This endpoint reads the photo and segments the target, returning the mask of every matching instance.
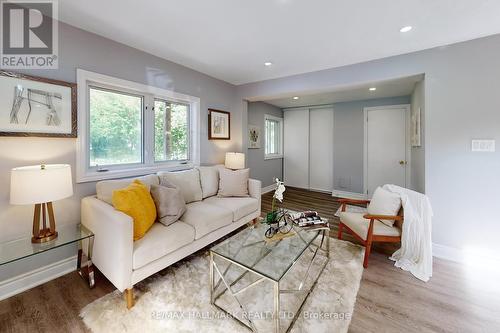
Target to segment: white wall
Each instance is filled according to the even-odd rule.
[[[324,91],[369,82],[374,82],[425,73],[425,190],[430,198],[434,210],[433,231],[433,241],[444,246],[467,250],[472,249],[484,254],[500,250],[500,243],[496,240],[500,230],[497,208],[500,198],[500,151],[493,153],[471,153],[471,138],[485,138],[500,139],[500,96],[497,91],[500,84],[500,34],[471,41],[409,54],[382,59],[374,61],[238,86],[238,94],[243,98],[280,96],[308,91]]]
[[[261,148],[257,149],[247,149],[247,165],[250,169],[250,176],[255,179],[261,180],[263,187],[269,186],[273,184],[275,178],[283,179],[283,158],[265,160],[265,116],[266,114],[281,118],[283,118],[283,110],[275,106],[262,102],[248,102],[248,125],[252,125],[260,127],[261,133]],[[248,135],[246,135],[244,139],[248,140]]]
[[[398,97],[391,97],[339,103],[334,103],[334,115],[335,119],[334,134],[334,190],[348,192],[363,194],[364,170],[363,162],[364,158],[364,108],[389,105],[410,104],[410,96],[400,96]]]
[[[411,147],[411,179],[412,189],[425,194],[425,98],[424,94],[425,88],[424,89],[425,81],[420,81],[416,83],[414,91],[411,96],[411,106],[412,114],[420,107],[421,117],[421,147]]]
[[[242,151],[242,119],[240,106],[236,107],[235,86],[210,77],[206,75],[127,46],[62,23],[59,27],[59,70],[35,70],[24,73],[72,82],[76,82],[76,69],[80,68],[120,78],[200,97],[201,101],[201,164],[223,163],[225,151]],[[31,235],[33,207],[27,206],[11,206],[9,202],[10,180],[10,171],[13,167],[42,163],[67,163],[72,165],[74,177],[76,153],[76,140],[55,138],[26,138],[0,137],[0,231],[0,241]],[[95,193],[95,183],[76,184],[74,197],[54,203],[58,225],[80,223],[80,201],[82,197]],[[0,281],[35,268],[75,254],[74,248],[65,248],[58,251],[52,252],[15,264],[0,267]],[[231,112],[231,140],[208,141],[207,136],[207,108],[226,110]]]

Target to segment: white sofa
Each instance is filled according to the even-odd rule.
[[[133,305],[133,286],[140,281],[178,261],[259,217],[261,213],[261,181],[250,179],[248,183],[249,197],[237,198],[221,198],[214,195],[214,186],[218,186],[218,171],[214,173],[206,167],[192,169],[200,175],[199,190],[203,193],[201,201],[190,202],[186,206],[187,210],[178,221],[168,226],[156,222],[142,239],[133,242],[133,221],[131,217],[114,209],[110,203],[113,190],[127,186],[131,180],[122,180],[104,181],[97,184],[97,195],[83,198],[81,210],[82,223],[95,234],[92,260],[98,269],[121,291],[126,291],[127,304],[129,308]],[[138,178],[147,184],[159,184],[159,178],[156,174]],[[181,172],[175,177],[183,177]]]

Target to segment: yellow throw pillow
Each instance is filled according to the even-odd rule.
[[[156,219],[156,209],[155,204],[149,191],[148,187],[138,180],[134,180],[128,187],[113,192],[112,200],[114,208],[132,217],[134,225],[134,241],[142,238],[151,227]]]

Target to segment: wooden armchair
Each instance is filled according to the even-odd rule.
[[[341,205],[340,222],[338,234],[338,239],[342,239],[342,233],[345,228],[350,233],[366,247],[363,264],[364,268],[368,268],[368,258],[371,251],[372,242],[400,242],[403,219],[403,209],[401,208],[397,216],[379,215],[373,215],[360,213],[346,212],[346,208],[347,204],[362,205],[368,205],[371,200],[339,199]],[[379,220],[395,220],[394,226],[390,227]]]

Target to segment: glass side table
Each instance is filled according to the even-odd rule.
[[[62,226],[57,228],[58,234],[57,238],[49,242],[36,244],[31,242],[31,235],[27,237],[0,243],[0,267],[29,257],[71,244],[78,243],[77,270],[78,274],[88,283],[90,288],[95,287],[95,282],[94,271],[91,258],[93,249],[94,235],[91,231],[81,224],[76,225]],[[87,255],[82,249],[85,241],[87,244]],[[82,263],[86,259],[86,267],[82,268]]]

